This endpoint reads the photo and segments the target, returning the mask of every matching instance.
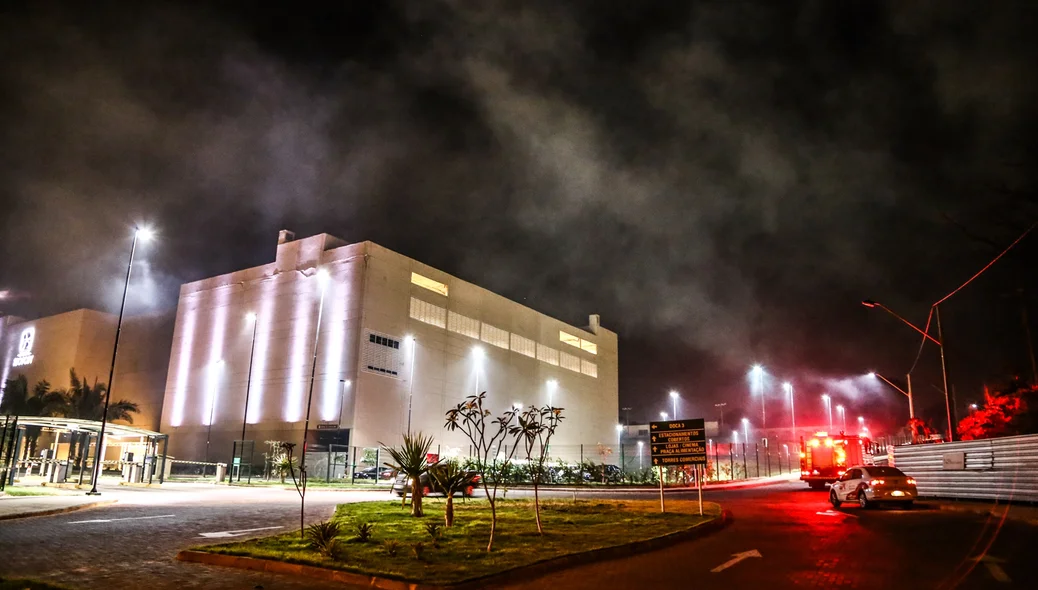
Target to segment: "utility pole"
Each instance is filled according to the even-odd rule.
[[[942,370],[942,374],[946,406],[948,437],[949,442],[955,440],[953,425],[952,409],[954,405],[949,389],[947,372],[945,358],[945,342],[943,334],[939,306],[934,306],[935,315],[937,324],[940,355]]]
[[[723,432],[724,424],[724,419],[723,421],[724,413],[724,407],[728,404],[724,403],[718,403],[713,406],[719,409],[720,417],[720,422],[719,427]]]
[[[620,409],[625,413],[625,421],[627,426],[630,426],[630,422],[629,413],[630,412],[632,408],[630,407],[624,407]]]

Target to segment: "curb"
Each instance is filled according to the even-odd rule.
[[[115,504],[118,500],[109,500],[107,501],[101,501],[66,507],[32,512],[0,515],[0,521],[12,520],[24,518],[48,516],[72,512],[87,509]]]
[[[697,539],[721,530],[733,521],[732,511],[724,510],[719,518],[690,529],[631,543],[562,556],[473,579],[451,584],[430,584],[400,580],[373,575],[350,572],[314,566],[255,558],[186,550],[179,552],[175,557],[179,561],[290,575],[388,590],[472,590],[514,579],[517,574],[529,578],[580,565],[644,553],[678,543]]]

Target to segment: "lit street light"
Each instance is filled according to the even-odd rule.
[[[252,339],[250,349],[250,355],[244,406],[241,438],[242,444],[242,448],[240,452],[244,454],[244,445],[248,413],[248,407],[251,390],[251,380],[253,372],[253,365],[258,324],[258,317],[256,313],[252,312],[248,312],[244,318],[253,324]]]
[[[639,469],[642,469],[642,453],[643,445],[644,445],[643,441],[638,441],[637,444],[638,451]]]
[[[914,419],[914,406],[911,385],[911,375],[906,375],[907,391],[903,390],[888,379],[880,374],[873,372],[868,373],[868,377],[879,379],[894,389],[908,398],[909,406],[910,419]]]
[[[754,365],[751,371],[757,386],[757,392],[761,395],[762,411],[762,429],[766,429],[766,409],[763,380],[764,372],[762,365]]]
[[[744,434],[744,442],[749,442],[750,438],[748,433],[749,427],[749,420],[743,417],[742,422]]]
[[[668,420],[668,414],[665,412],[661,412],[660,414],[661,420],[666,421]]]
[[[618,446],[622,444],[622,441],[623,425],[617,423],[616,428],[617,436],[617,440]]]
[[[738,444],[738,431],[733,431],[732,434],[732,443],[734,444]]]
[[[823,394],[822,399],[826,406],[828,414],[828,422],[829,426],[828,429],[831,434],[833,428],[832,415],[831,400],[829,394]]]
[[[846,417],[845,413],[844,406],[840,405],[837,405],[837,409],[838,415],[840,419],[842,428],[841,432],[846,432]]]
[[[138,240],[149,241],[154,233],[147,227],[135,227],[127,267],[121,304],[118,318],[108,382],[106,389],[100,431],[96,441],[95,458],[92,473],[92,488],[86,495],[100,495],[97,488],[100,464],[110,400],[113,387],[114,373],[122,322],[135,250]]]
[[[672,410],[675,421],[678,415],[677,408],[677,403],[679,395],[677,391],[672,390],[668,393],[672,399]]]
[[[938,338],[936,339],[904,318],[885,306],[870,299],[862,300],[862,305],[869,308],[880,308],[901,321],[919,333],[939,347],[940,354],[943,385],[946,407],[947,429],[949,442],[954,440],[954,431],[952,427],[952,405],[950,398],[948,380],[943,342],[943,333],[939,311],[939,307],[935,305],[933,308],[936,320],[938,333]]]

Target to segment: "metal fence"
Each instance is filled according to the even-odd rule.
[[[920,496],[950,498],[1038,502],[1038,434],[1000,438],[932,444],[894,446],[894,466],[916,479]]]

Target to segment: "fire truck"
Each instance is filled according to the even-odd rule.
[[[872,464],[872,456],[867,451],[869,439],[863,436],[843,434],[831,435],[826,432],[816,432],[814,436],[807,440],[801,439],[800,448],[801,480],[807,482],[811,489],[820,490],[824,489],[826,484],[832,483],[842,476],[847,468],[853,465]]]

